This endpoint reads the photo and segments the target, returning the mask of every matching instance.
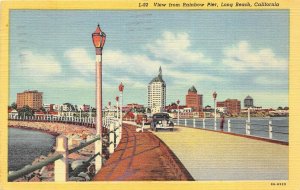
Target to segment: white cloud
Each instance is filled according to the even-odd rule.
[[[151,78],[157,76],[159,67],[162,66],[164,80],[171,83],[179,88],[188,88],[194,84],[205,81],[205,82],[210,81],[214,82],[223,80],[219,77],[212,76],[207,73],[198,73],[188,70],[183,72],[178,69],[178,66],[187,66],[188,64],[194,67],[200,67],[200,64],[210,64],[211,60],[203,55],[200,51],[193,50],[191,47],[192,45],[188,33],[178,33],[164,32],[162,38],[158,39],[151,44],[146,44],[146,51],[155,56],[153,58],[144,53],[129,53],[119,50],[105,49],[103,52],[103,78],[104,88],[114,90],[121,81],[129,88],[134,89],[147,89],[148,82],[150,82]],[[70,60],[70,64],[73,68],[86,77],[90,76],[95,73],[95,61],[88,55],[87,50],[81,48],[67,50],[63,55]],[[149,79],[149,81],[145,81],[145,79]]]
[[[154,74],[152,73],[157,73],[158,71],[159,66],[163,64],[162,62],[155,60],[150,59],[148,56],[141,54],[127,54],[121,51],[117,50],[106,50],[104,55],[103,56],[103,64],[105,64],[109,69],[113,69],[123,73],[123,72],[129,75],[132,74],[144,75],[149,76]]]
[[[126,54],[121,51],[106,50],[103,59],[103,64],[107,65],[109,70],[115,73],[108,73],[113,76],[108,77],[116,79],[120,81],[126,81],[130,86],[134,86],[140,88],[144,87],[148,85],[148,83],[143,83],[138,81],[137,77],[141,77],[144,78],[145,76],[152,77],[157,76],[159,67],[162,66],[163,74],[165,80],[167,77],[173,81],[174,83],[179,84],[186,85],[187,81],[194,82],[196,83],[202,81],[221,81],[220,77],[211,76],[207,74],[192,73],[188,71],[182,72],[176,67],[172,64],[171,66],[163,61],[158,60],[154,60],[145,55],[133,54],[134,55]]]
[[[26,75],[41,76],[45,77],[47,76],[51,76],[57,74],[61,72],[61,68],[60,64],[53,55],[49,54],[50,53],[44,54],[40,54],[31,52],[33,51],[22,51],[20,55],[21,59],[21,64],[23,65],[19,68],[24,72],[28,74]]]
[[[271,86],[278,85],[286,85],[287,88],[288,84],[287,79],[280,79],[280,77],[278,78],[262,76],[260,76],[258,77],[253,81],[256,83],[262,85],[273,85]]]
[[[173,65],[174,63],[181,64],[197,64],[204,63],[208,64],[212,62],[209,58],[205,57],[203,53],[199,51],[193,50],[189,47],[191,47],[191,41],[189,36],[190,35],[184,32],[182,33],[173,33],[167,31],[163,33],[162,38],[156,40],[153,44],[149,44],[147,45],[147,49],[157,58],[170,61]]]
[[[223,58],[222,63],[230,67],[235,71],[241,72],[245,72],[249,70],[285,70],[288,68],[288,64],[287,60],[276,56],[272,50],[270,49],[261,49],[257,51],[255,51],[251,50],[251,48],[250,44],[246,41],[240,41],[239,43],[231,47],[226,48],[223,53],[225,57]]]
[[[81,48],[72,48],[74,49],[70,49],[65,52],[64,55],[70,62],[73,68],[80,72],[81,74],[86,75],[90,75],[91,73],[95,73],[95,60],[94,60],[90,57],[85,49]]]
[[[175,82],[176,85],[187,85],[187,82],[190,83],[191,86],[194,81],[196,83],[203,82],[211,81],[216,82],[224,82],[221,77],[213,76],[206,74],[197,74],[185,72],[181,72],[177,70],[171,70],[171,72],[168,71],[167,76],[171,76],[172,78],[176,79]]]

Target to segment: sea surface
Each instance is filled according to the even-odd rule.
[[[8,171],[15,171],[20,169],[27,165],[29,165],[38,157],[42,155],[46,155],[50,152],[55,141],[55,137],[49,134],[43,132],[16,128],[9,128],[8,149]]]
[[[267,138],[269,138],[269,128],[268,126],[270,119],[272,123],[272,139],[280,140],[281,141],[288,142],[289,130],[289,117],[280,117],[262,118],[253,117],[251,120],[250,135],[255,136]],[[231,132],[233,133],[242,134],[246,134],[245,125],[246,127],[246,122],[247,118],[229,118],[225,118],[224,127],[224,131],[228,131],[228,120],[230,119],[231,123]],[[208,129],[214,129],[214,118],[206,118],[205,121],[205,128]],[[201,119],[197,119],[195,120],[196,128],[203,128],[203,120]],[[187,119],[187,126],[193,127],[193,119]],[[220,118],[217,118],[217,130],[220,130]],[[185,122],[182,118],[179,122],[180,125],[184,125],[186,123]],[[177,123],[177,119],[172,120],[176,123]]]

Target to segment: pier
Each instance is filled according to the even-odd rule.
[[[104,146],[103,148],[104,152],[101,157],[105,158],[101,169],[94,174],[91,175],[90,180],[97,181],[171,181],[214,180],[218,181],[223,180],[288,180],[288,143],[272,139],[257,137],[246,134],[237,134],[226,131],[222,131],[205,128],[199,128],[180,125],[175,127],[173,131],[161,131],[155,132],[151,131],[149,125],[138,125],[134,122],[123,121],[122,127],[116,118],[104,118],[103,123],[104,134],[103,138]],[[51,163],[57,166],[54,172],[55,181],[62,181],[77,180],[78,178],[71,177],[72,173],[80,170],[75,168],[71,174],[66,170],[63,176],[57,177],[56,174],[62,172],[59,164],[64,168],[68,168],[68,162],[63,159],[67,158],[70,159],[73,154],[85,147],[98,141],[100,138],[96,136],[91,136],[84,141],[71,146],[74,140],[70,141],[66,132],[72,129],[80,133],[95,134],[95,129],[89,125],[65,122],[64,120],[52,122],[31,120],[28,118],[23,120],[15,119],[10,119],[10,125],[21,126],[38,130],[53,131],[63,135],[58,137],[61,142],[68,143],[65,145],[57,143],[56,151],[53,155],[42,162],[12,173],[9,176],[9,181],[12,181],[30,173],[41,169]],[[97,165],[97,160],[93,161],[97,156],[101,156],[96,152],[92,152],[91,157],[87,160]]]

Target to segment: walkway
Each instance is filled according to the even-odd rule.
[[[166,145],[150,132],[136,132],[136,127],[124,123],[121,142],[109,159],[98,173],[93,180],[98,181],[124,181],[157,180],[193,180],[193,179],[188,172],[172,152],[168,149]]]
[[[174,131],[175,132],[163,131],[153,133],[163,140],[176,155],[194,178],[196,180],[284,180],[288,179],[288,146],[263,141],[225,134],[217,132],[191,128],[181,127],[176,127]]]

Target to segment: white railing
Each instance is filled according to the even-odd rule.
[[[101,139],[102,138],[98,136],[93,139],[81,144],[77,147],[69,149],[68,138],[65,136],[61,135],[56,138],[56,151],[53,156],[49,157],[43,161],[33,165],[24,168],[20,170],[11,172],[8,177],[8,181],[13,181],[19,178],[38,170],[47,165],[54,162],[54,182],[63,182],[68,181],[70,176],[68,155],[74,153],[87,146]],[[102,140],[106,142],[104,145],[109,150],[109,154],[112,154],[118,145],[121,139],[122,131],[122,126],[119,119],[105,117],[107,118],[103,118],[103,133]],[[44,121],[42,120],[36,120],[33,118],[27,117],[29,118],[11,118],[12,120],[35,121]],[[93,160],[98,156],[106,156],[99,153],[100,152],[95,152],[93,156],[87,161],[84,163],[89,163]],[[50,120],[53,121],[57,121],[61,122],[65,120]]]
[[[95,117],[84,117],[66,116],[56,116],[50,115],[46,116],[17,116],[9,115],[8,119],[11,120],[28,121],[47,122],[54,122],[67,123],[79,125],[90,126],[95,127],[95,121],[96,123]]]
[[[244,134],[250,136],[255,136],[272,139],[275,139],[274,136],[281,136],[288,135],[288,125],[279,125],[273,124],[272,120],[270,119],[266,119],[264,124],[260,123],[250,122],[247,120],[242,120],[238,121],[229,119],[226,118],[227,122],[224,122],[223,127],[223,129],[220,128],[220,124],[219,122],[216,129],[214,126],[214,120],[211,118],[197,118],[192,119],[178,119],[180,120],[174,119],[175,126],[176,125],[190,127],[207,129],[209,130],[226,131],[231,133]],[[281,139],[277,139],[278,140],[283,141],[287,141],[282,138]],[[284,139],[287,139],[286,136]],[[179,123],[176,122],[179,121]]]

